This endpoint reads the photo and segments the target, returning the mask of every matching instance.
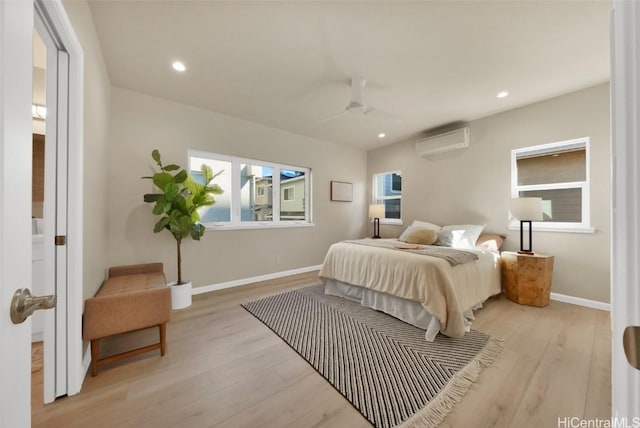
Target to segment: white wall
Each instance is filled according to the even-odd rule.
[[[84,115],[83,181],[84,190],[83,199],[84,220],[83,259],[84,299],[93,296],[101,285],[104,278],[108,262],[107,257],[107,187],[107,148],[109,144],[110,82],[94,26],[93,19],[86,1],[75,0],[63,2],[63,4],[84,52]]]
[[[368,152],[368,201],[371,197],[371,181],[374,173],[402,170],[403,182],[402,219],[407,227],[415,218],[443,225],[466,223],[487,225],[485,230],[508,235],[503,249],[516,251],[519,247],[519,232],[508,230],[508,205],[510,198],[510,153],[512,149],[582,137],[591,137],[591,220],[596,234],[534,232],[533,241],[535,251],[555,255],[555,263],[552,292],[604,302],[609,302],[610,244],[610,133],[609,84],[602,84],[597,86],[471,122],[471,145],[469,149],[440,155],[432,160],[422,159],[415,154],[414,141],[403,142]],[[381,225],[382,235],[388,237],[398,236],[404,227]]]
[[[208,231],[200,242],[188,240],[183,243],[183,278],[192,280],[195,287],[321,264],[329,245],[340,240],[359,237],[364,231],[366,219],[366,153],[361,150],[324,142],[213,112],[113,87],[111,94],[111,140],[106,160],[109,165],[108,215],[109,221],[109,265],[163,261],[168,280],[176,280],[175,241],[169,233],[153,234],[152,229],[157,219],[151,212],[151,205],[142,202],[143,194],[152,191],[150,182],[139,177],[151,174],[151,151],[157,147],[166,161],[187,166],[187,148],[312,168],[312,204],[314,227],[248,230]],[[329,201],[330,180],[348,181],[354,183],[354,201],[350,203]]]

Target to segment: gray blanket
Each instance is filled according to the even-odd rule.
[[[478,256],[473,252],[441,246],[409,244],[397,240],[377,239],[366,238],[358,240],[348,240],[343,242],[383,248],[407,252],[440,258],[446,260],[452,267],[473,261],[478,260]]]

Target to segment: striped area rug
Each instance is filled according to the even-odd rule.
[[[376,427],[435,427],[441,422],[466,392],[485,366],[490,365],[503,349],[500,342],[483,333],[471,331],[462,338],[454,339],[439,335],[433,343],[425,342],[424,331],[384,314],[339,297],[325,295],[321,284],[287,292],[241,305],[271,329],[308,362],[362,414]]]

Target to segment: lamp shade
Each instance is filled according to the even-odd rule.
[[[369,213],[368,217],[371,218],[384,218],[385,216],[385,205],[381,204],[371,204],[373,205],[369,205]]]
[[[512,217],[522,221],[543,221],[542,204],[542,198],[538,197],[525,197],[523,198],[512,198],[510,205],[510,210]]]

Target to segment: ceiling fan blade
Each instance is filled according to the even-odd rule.
[[[348,111],[347,109],[346,109],[342,111],[324,118],[320,120],[320,123],[324,123],[330,121],[339,117],[349,112]]]
[[[364,112],[365,115],[374,118],[378,118],[386,120],[390,120],[396,123],[402,123],[402,119],[396,115],[392,113],[382,110],[376,108],[368,107]]]

